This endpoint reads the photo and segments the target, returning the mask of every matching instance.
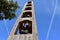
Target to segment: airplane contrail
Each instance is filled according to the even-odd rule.
[[[48,40],[50,31],[51,31],[53,21],[55,14],[57,8],[58,0],[56,0],[55,8],[54,9],[53,13],[49,26],[46,38],[46,40]]]
[[[9,36],[9,32],[6,24],[6,20],[4,18],[3,22],[4,20],[5,27],[8,34]]]

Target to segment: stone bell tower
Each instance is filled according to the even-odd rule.
[[[33,1],[30,1],[26,2],[26,3],[23,9],[22,10],[22,11],[15,24],[14,23],[14,27],[12,29],[12,31],[11,31],[9,36],[7,40],[38,40],[37,29],[35,17],[34,8]]]

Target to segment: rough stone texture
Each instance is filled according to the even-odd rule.
[[[28,2],[27,1],[23,9],[22,10],[22,11],[15,24],[14,25],[14,26],[11,32],[10,33],[10,34],[7,40],[38,40],[37,28],[36,23],[34,11],[34,8],[33,1],[30,2],[32,2],[32,6],[29,7],[32,7],[32,10],[25,10],[26,6]],[[16,35],[14,34],[18,26],[19,22],[23,21],[24,20],[28,20],[32,21],[32,34],[18,34]],[[30,17],[26,18],[21,18],[21,17],[23,14],[23,12],[32,12],[32,17],[28,18]]]

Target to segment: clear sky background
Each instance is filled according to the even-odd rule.
[[[36,19],[38,32],[38,40],[60,40],[60,0],[33,0],[34,2],[34,6]],[[15,18],[11,20],[1,20],[0,23],[0,40],[7,40],[7,39],[12,28],[16,20],[20,14],[23,7],[26,1],[29,1],[27,0],[15,0],[13,1],[18,1],[18,5],[21,7],[18,9],[17,8],[16,16],[17,14],[16,18]]]

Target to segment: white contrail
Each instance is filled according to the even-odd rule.
[[[9,36],[9,32],[6,24],[6,20],[4,18],[3,22],[4,20],[5,27],[8,34]]]
[[[50,16],[51,14],[51,12],[49,8],[47,8],[47,10],[49,13]]]
[[[53,21],[55,14],[57,8],[58,0],[56,0],[55,8],[54,9],[52,17],[50,23],[49,28],[47,33],[46,40],[48,40],[50,31],[51,31]]]

